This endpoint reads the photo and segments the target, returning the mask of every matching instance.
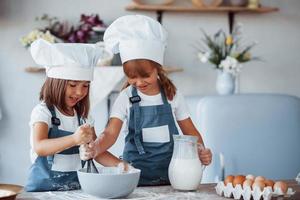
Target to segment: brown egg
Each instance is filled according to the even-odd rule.
[[[250,179],[254,181],[255,180],[255,176],[251,174],[248,174],[246,177],[246,179]]]
[[[225,186],[229,183],[232,183],[234,179],[234,176],[233,175],[229,175],[225,178],[224,182]]]
[[[274,191],[275,191],[276,188],[281,188],[282,192],[285,193],[287,192],[288,187],[286,183],[282,181],[276,181],[273,187]]]
[[[265,181],[265,177],[261,176],[257,176],[254,181],[254,182],[259,181]]]
[[[269,186],[270,186],[272,189],[274,185],[274,181],[269,179],[268,179],[264,181],[266,187]]]
[[[254,181],[251,179],[246,179],[243,183],[243,188],[247,187],[248,185],[251,189],[251,187]]]
[[[234,187],[239,184],[242,186],[244,181],[246,180],[244,179],[246,179],[244,175],[238,175],[236,176],[235,176],[232,185],[233,183],[233,187]]]
[[[256,188],[254,187],[259,187],[261,191],[263,191],[265,186],[265,185],[264,181],[260,180],[256,180],[258,181],[254,181],[254,183],[252,185],[252,189]]]

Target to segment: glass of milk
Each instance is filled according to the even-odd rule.
[[[171,185],[174,189],[181,190],[197,190],[201,181],[203,171],[205,166],[201,164],[198,154],[197,136],[181,135],[173,135],[174,141],[174,148],[172,158],[169,167],[168,173]]]

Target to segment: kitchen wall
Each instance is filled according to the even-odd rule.
[[[2,120],[0,120],[0,182],[21,184],[25,183],[27,172],[30,165],[29,156],[29,130],[28,123],[31,110],[38,102],[38,94],[44,79],[44,74],[35,74],[23,72],[25,67],[35,65],[28,51],[19,43],[19,38],[37,26],[34,18],[44,13],[74,22],[78,21],[81,13],[89,14],[97,12],[107,25],[118,17],[127,14],[134,14],[123,9],[131,1],[127,0],[117,0],[113,1],[107,0],[25,0],[0,0],[0,7],[0,107],[2,111]],[[252,53],[263,58],[264,62],[252,62],[245,64],[240,77],[240,93],[281,93],[293,95],[300,97],[300,61],[299,57],[300,43],[299,37],[300,33],[300,0],[266,0],[262,2],[266,5],[279,7],[281,11],[265,14],[251,14],[241,13],[236,16],[236,20],[244,24],[244,32],[247,40],[255,40],[259,43]],[[192,45],[201,39],[201,27],[211,34],[221,28],[228,30],[227,13],[171,13],[165,12],[163,20],[163,24],[169,33],[169,44],[166,54],[166,66],[177,66],[183,68],[182,72],[169,75],[181,91],[186,95],[194,95],[203,96],[216,94],[215,89],[216,72],[207,64],[200,63],[196,57],[196,50]],[[94,111],[95,116],[99,118],[98,130],[102,129],[105,123],[106,106],[105,101]],[[155,12],[138,12],[150,16],[155,18]]]

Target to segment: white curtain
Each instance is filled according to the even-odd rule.
[[[122,66],[114,66],[110,67],[95,67],[94,74],[94,79],[91,84],[90,94],[90,98],[91,108],[93,108],[110,94],[115,88],[120,81],[125,77]]]

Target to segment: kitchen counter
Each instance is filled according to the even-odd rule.
[[[195,199],[208,200],[223,200],[228,198],[221,197],[216,194],[215,189],[216,184],[201,184],[197,191],[189,192],[182,192],[174,190],[171,186],[166,186],[144,187],[139,187],[135,189],[133,193],[125,199],[148,200],[165,200],[182,199],[197,200]],[[80,190],[74,190],[76,191],[56,192],[24,192],[18,195],[16,199],[19,200],[45,200],[43,199],[50,200],[99,200],[100,198],[93,197],[84,193]],[[293,188],[293,190],[297,192],[289,199],[300,199],[300,185],[297,184],[296,181],[286,181],[289,187]],[[277,199],[283,199],[282,197]]]

